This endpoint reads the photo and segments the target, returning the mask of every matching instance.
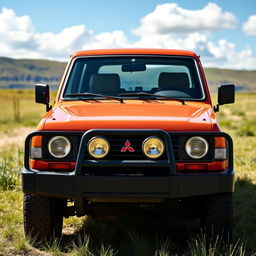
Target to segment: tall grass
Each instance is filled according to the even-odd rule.
[[[12,147],[13,148],[8,148],[4,150],[0,151],[0,189],[4,190],[17,189],[18,189],[20,184],[21,170],[23,163],[23,150],[18,148]]]
[[[222,245],[221,240],[217,238],[216,240],[212,240],[209,245],[206,241],[206,237],[203,235],[198,237],[196,238],[198,239],[192,240],[189,244],[189,254],[187,255],[194,256],[243,256],[248,255],[255,256],[255,253],[250,253],[246,252],[246,248],[245,247],[242,243],[238,242],[232,245]]]

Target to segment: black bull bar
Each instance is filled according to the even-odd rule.
[[[28,135],[25,142],[25,146],[24,167],[22,171],[22,188],[25,193],[37,194],[55,197],[73,198],[76,197],[107,197],[140,198],[180,198],[204,195],[233,192],[234,188],[233,149],[233,145],[232,140],[229,135],[221,132],[216,133],[208,132],[182,133],[175,133],[175,135],[186,136],[212,136],[225,137],[228,143],[228,159],[229,165],[227,170],[220,172],[185,173],[177,172],[173,152],[171,138],[167,132],[160,130],[99,130],[86,131],[82,137],[77,156],[75,170],[71,172],[60,172],[52,170],[42,171],[31,169],[29,164],[30,160],[30,143],[33,136],[73,136],[78,134],[78,132],[57,131],[40,131],[34,132]],[[167,160],[89,160],[84,159],[88,141],[93,137],[98,135],[102,136],[117,135],[124,136],[128,134],[131,135],[135,134],[137,135],[158,136],[164,141],[167,154]],[[167,167],[169,170],[169,175],[165,176],[103,176],[92,176],[84,175],[83,168],[90,167],[124,167],[122,166],[147,168],[148,167]]]

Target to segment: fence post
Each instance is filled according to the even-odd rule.
[[[15,94],[13,97],[13,101],[14,117],[14,121],[16,122],[20,122],[20,102],[18,96],[17,98]]]

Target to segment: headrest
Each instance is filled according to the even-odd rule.
[[[92,92],[112,92],[119,91],[120,87],[120,78],[118,74],[93,74],[90,79],[89,87],[89,91]]]
[[[162,72],[161,74],[160,72],[158,83],[159,88],[166,88],[172,90],[185,91],[189,89],[189,85],[190,85],[188,74],[183,72],[184,73],[176,73],[166,72]]]

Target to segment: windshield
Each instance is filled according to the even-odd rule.
[[[63,94],[63,98],[68,99],[74,99],[76,93],[81,99],[81,94],[85,94],[86,97],[89,97],[89,92],[93,98],[93,94],[98,94],[112,96],[122,96],[122,98],[140,98],[136,93],[145,93],[173,98],[192,100],[201,100],[204,96],[199,79],[195,62],[192,58],[176,57],[134,57],[108,57],[80,58],[76,59],[73,65]]]

